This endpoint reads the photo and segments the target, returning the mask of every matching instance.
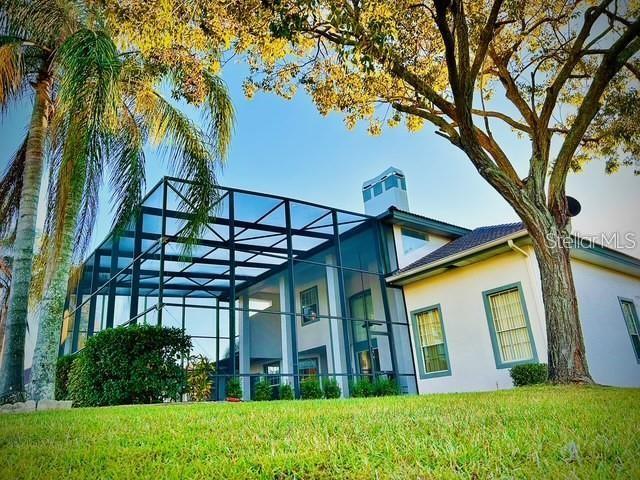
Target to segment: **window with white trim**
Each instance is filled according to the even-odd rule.
[[[300,301],[302,317],[302,325],[314,322],[318,319],[318,289],[316,285],[300,292]]]
[[[415,316],[422,359],[425,374],[430,374],[438,372],[444,372],[449,370],[449,363],[442,321],[439,309],[437,307],[417,313]]]
[[[494,329],[498,352],[501,362],[505,364],[530,360],[534,360],[534,352],[526,314],[521,299],[521,294],[518,287],[513,287],[496,293],[492,293],[487,296]]]

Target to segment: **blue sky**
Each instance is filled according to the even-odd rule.
[[[352,131],[347,131],[339,114],[322,117],[317,111],[308,96],[301,90],[293,100],[287,101],[274,95],[259,93],[250,101],[243,97],[241,85],[245,72],[241,65],[227,65],[223,76],[228,85],[237,113],[235,134],[227,164],[219,180],[226,185],[279,194],[356,211],[363,211],[361,184],[393,164],[406,173],[410,205],[413,212],[468,227],[517,221],[517,216],[505,201],[486,184],[463,154],[427,127],[417,134],[408,133],[403,126],[386,130],[380,138],[367,135],[365,123]],[[602,162],[593,162],[583,173],[570,176],[567,192],[582,201],[583,211],[574,221],[574,230],[584,233],[640,231],[640,200],[639,179],[628,168],[613,176],[604,175]],[[25,102],[9,112],[2,121],[0,133],[0,171],[4,169],[26,128],[29,118],[30,102]],[[528,146],[494,123],[493,127],[513,162],[522,173],[529,156]],[[93,240],[94,245],[102,240],[112,225],[108,190],[105,190]],[[147,183],[149,189],[165,174],[171,174],[151,151],[147,157]],[[640,246],[628,252],[640,257]]]

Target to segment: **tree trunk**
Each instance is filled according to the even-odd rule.
[[[11,396],[17,399],[24,397],[24,361],[29,293],[32,271],[32,265],[36,232],[36,223],[43,168],[43,154],[51,107],[51,96],[52,82],[48,74],[41,74],[35,87],[35,96],[26,149],[23,185],[20,200],[16,234],[13,249],[13,272],[2,354],[0,377],[0,396]]]
[[[528,227],[533,243],[540,271],[543,301],[545,310],[548,350],[549,379],[553,383],[563,384],[572,383],[593,383],[589,373],[579,316],[577,300],[570,262],[570,238],[568,233],[564,234],[553,222],[544,222],[547,226],[543,231]]]
[[[62,241],[55,269],[47,285],[45,295],[42,302],[42,308],[34,354],[32,371],[31,396],[36,401],[43,399],[55,399],[55,379],[61,329],[64,317],[64,308],[68,287],[75,243],[75,236],[84,184],[84,179],[80,179],[73,184],[71,196],[63,210],[65,216],[62,235]],[[75,170],[73,175],[85,175]]]

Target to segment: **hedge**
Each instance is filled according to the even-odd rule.
[[[191,339],[179,329],[145,325],[133,325],[129,326],[107,329],[89,338],[85,346],[73,362],[70,373],[69,384],[69,394],[75,406],[98,406],[128,404],[144,404],[161,402],[167,400],[178,400],[186,390],[185,372],[180,363],[191,347]]]

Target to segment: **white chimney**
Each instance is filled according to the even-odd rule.
[[[382,173],[374,178],[363,183],[362,191],[365,209],[365,213],[373,216],[378,215],[386,211],[391,207],[395,207],[400,210],[409,211],[409,206],[404,173],[399,169],[394,167],[390,167]]]

